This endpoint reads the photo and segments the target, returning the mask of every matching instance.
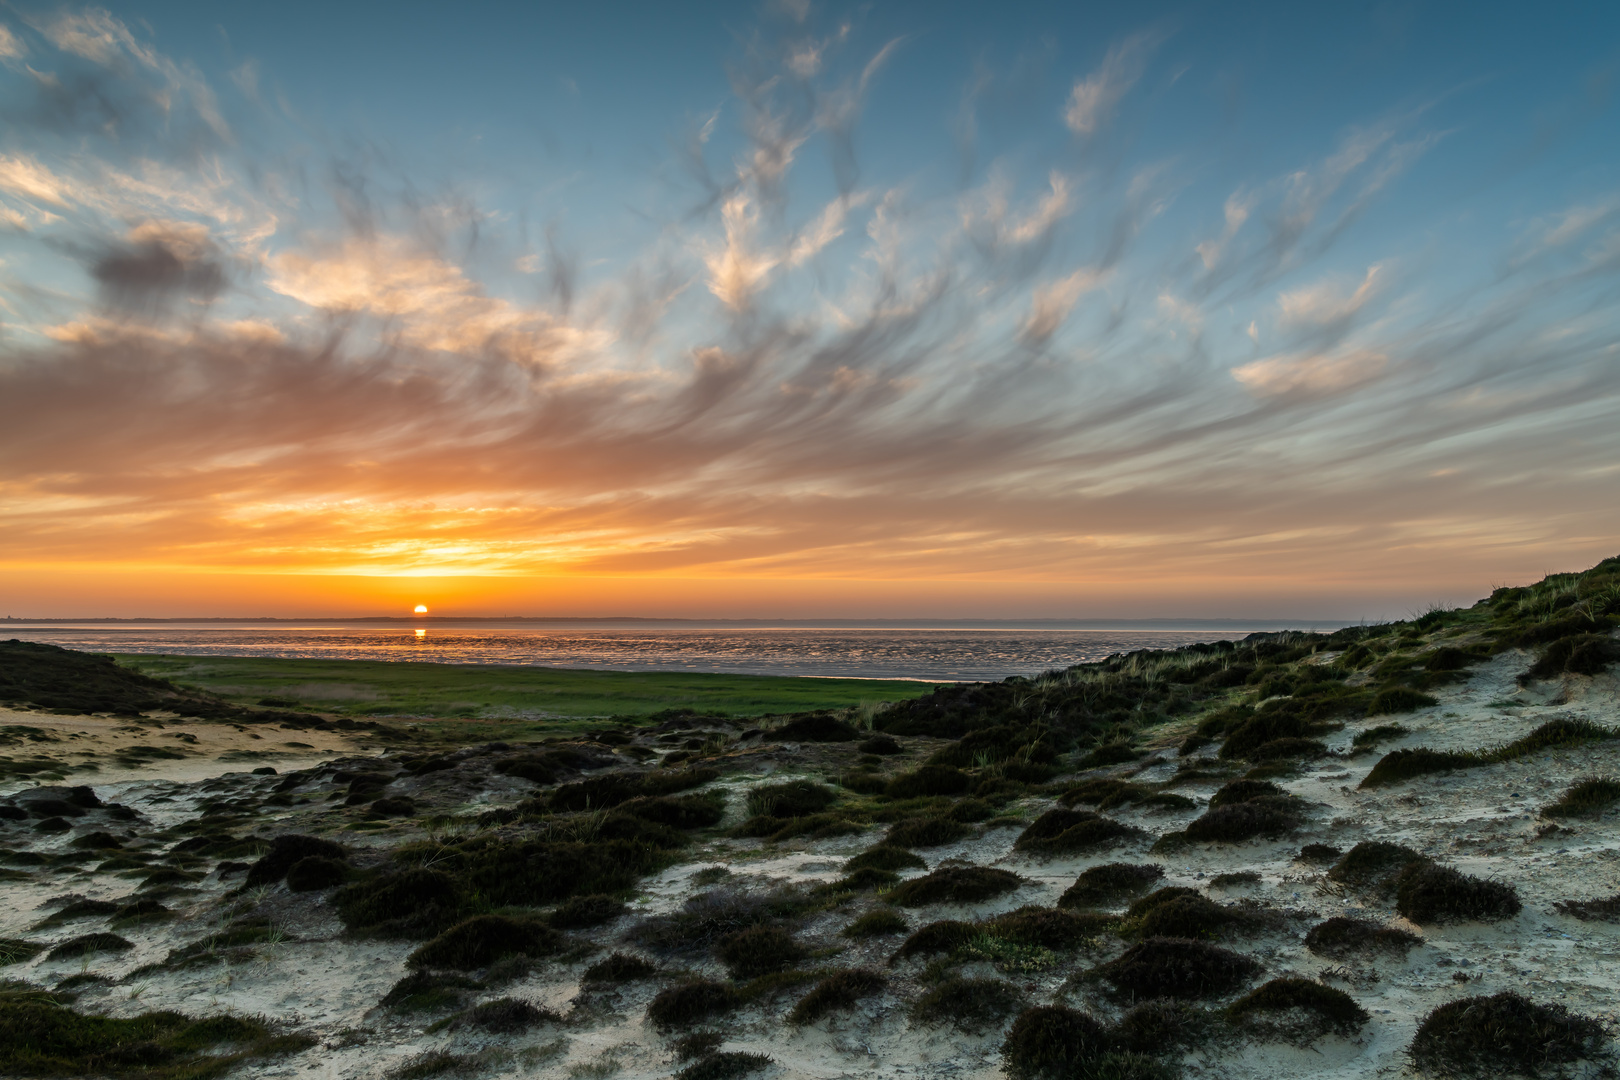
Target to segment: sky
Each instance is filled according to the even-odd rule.
[[[1399,618],[1620,553],[1620,8],[1615,5],[818,4],[153,3],[90,7],[0,2],[0,615],[51,617],[405,613],[732,617]]]

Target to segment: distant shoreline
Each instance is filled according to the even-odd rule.
[[[807,619],[697,619],[640,617],[430,616],[285,617],[99,618],[34,618],[0,617],[0,628],[137,627],[187,626],[203,628],[325,626],[552,627],[578,629],[659,628],[686,629],[747,629],[1088,631],[1192,631],[1275,632],[1287,630],[1325,631],[1368,622],[1356,619]]]

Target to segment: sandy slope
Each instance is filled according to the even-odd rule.
[[[1422,1014],[1455,997],[1515,990],[1613,1021],[1619,1020],[1620,925],[1580,922],[1552,912],[1554,901],[1611,895],[1620,889],[1620,833],[1613,818],[1545,831],[1536,813],[1577,777],[1620,773],[1620,745],[1600,743],[1366,792],[1356,786],[1380,755],[1330,758],[1283,785],[1314,803],[1308,825],[1283,841],[1199,846],[1156,860],[1145,843],[1088,858],[1037,860],[1012,850],[1015,828],[990,828],[961,843],[922,852],[932,866],[950,858],[1003,867],[1028,877],[1029,885],[992,903],[969,909],[940,905],[906,913],[913,925],[1053,903],[1080,871],[1101,861],[1161,861],[1169,883],[1203,887],[1217,901],[1248,901],[1280,913],[1277,930],[1228,943],[1262,961],[1266,978],[1289,973],[1321,977],[1352,993],[1374,1017],[1356,1040],[1329,1038],[1303,1048],[1273,1042],[1229,1041],[1186,1056],[1188,1077],[1358,1077],[1403,1075],[1405,1049]],[[553,965],[502,992],[554,1008],[569,1020],[513,1038],[424,1030],[426,1020],[374,1008],[404,970],[408,943],[350,942],[324,901],[276,886],[254,908],[283,926],[290,940],[264,948],[253,962],[118,980],[192,935],[231,885],[211,875],[194,890],[167,902],[183,907],[179,923],[124,932],[138,947],[94,962],[35,960],[4,972],[48,985],[84,970],[114,981],[86,989],[80,1006],[124,1016],[159,1007],[196,1013],[231,1010],[279,1018],[322,1037],[324,1047],[253,1071],[263,1075],[377,1077],[422,1051],[494,1051],[482,1075],[664,1077],[674,1070],[668,1041],[643,1020],[646,1003],[661,984],[631,984],[621,990],[582,992],[578,979],[589,960]],[[999,1077],[1000,1029],[978,1036],[912,1025],[907,1007],[919,994],[920,963],[897,965],[889,989],[850,1012],[797,1031],[781,1022],[802,988],[720,1022],[728,1046],[771,1054],[771,1077]],[[1467,872],[1514,883],[1526,907],[1514,921],[1411,929],[1425,940],[1404,959],[1341,964],[1314,957],[1300,943],[1305,931],[1323,918],[1347,913],[1404,926],[1388,903],[1343,891],[1294,855],[1311,841],[1347,848],[1365,838],[1397,840]],[[63,738],[52,753],[85,747],[105,757],[126,741],[183,745],[194,757],[73,777],[161,824],[182,819],[219,791],[266,793],[276,777],[217,777],[225,758],[242,753],[285,754],[295,750],[223,725],[173,725],[136,735],[112,721],[28,713],[2,721],[45,728]],[[1513,683],[1530,657],[1510,651],[1475,669],[1468,681],[1440,692],[1441,705],[1400,719],[1413,734],[1383,747],[1479,748],[1517,737],[1556,716],[1572,716],[1620,726],[1620,687],[1612,674],[1533,695]],[[837,878],[842,859],[873,842],[870,835],[775,847],[748,840],[721,840],[647,882],[632,913],[591,936],[610,949],[636,917],[673,910],[701,888],[691,880],[704,867],[727,866],[734,882],[819,881]],[[67,892],[106,898],[128,894],[131,880],[88,872],[6,883],[0,935],[53,941],[101,927],[96,922],[32,933],[46,900]],[[1033,1003],[1059,1000],[1112,1017],[1119,1009],[1087,983],[1065,991],[1067,977],[1123,949],[1118,942],[1045,973],[1012,977]],[[850,944],[837,931],[874,899],[813,917],[798,936],[810,946],[841,951],[830,963],[883,965],[895,939]],[[1178,788],[1200,801],[1197,811],[1110,813],[1157,836],[1197,817],[1219,780]],[[720,780],[737,819],[748,786],[805,772],[784,752],[770,772]],[[495,776],[465,807],[471,813],[520,798],[527,782]],[[3,827],[5,844],[54,851],[70,839],[29,834],[13,823]],[[257,827],[262,836],[294,826],[293,812],[266,807]],[[336,735],[302,732],[287,737],[329,754],[346,745]],[[1215,874],[1256,871],[1257,883],[1210,888]],[[1171,751],[1140,779],[1169,779],[1178,764]],[[363,852],[392,833],[335,836]],[[1341,751],[1368,721],[1354,724],[1332,740]],[[1030,819],[1051,804],[1030,799],[1018,808]],[[719,964],[704,959],[690,969],[720,978]],[[282,767],[306,753],[262,760]],[[964,972],[998,975],[987,963]]]

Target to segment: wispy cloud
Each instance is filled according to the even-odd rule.
[[[1118,103],[1142,77],[1149,56],[1161,39],[1157,34],[1137,34],[1111,47],[1102,64],[1088,76],[1075,80],[1064,111],[1064,122],[1070,131],[1081,136],[1092,136],[1107,123]]]

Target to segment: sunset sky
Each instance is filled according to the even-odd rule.
[[[0,616],[405,614],[419,601],[439,614],[934,617],[1397,617],[1620,552],[1620,5],[821,4],[113,3],[106,7],[0,5]]]

